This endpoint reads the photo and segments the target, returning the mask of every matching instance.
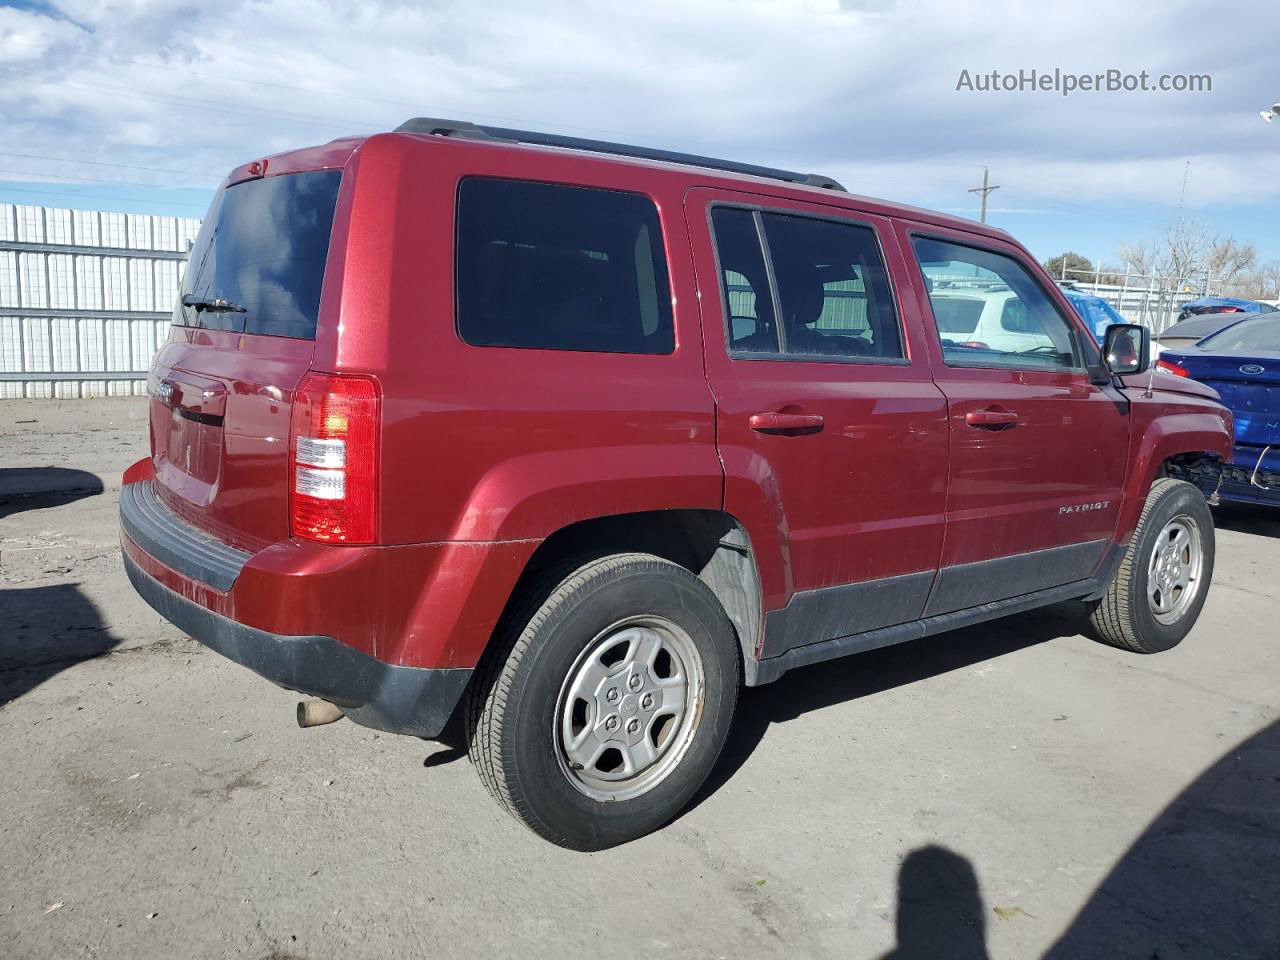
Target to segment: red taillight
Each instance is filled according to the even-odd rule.
[[[1159,369],[1179,377],[1189,378],[1190,374],[1188,370],[1171,362],[1161,359],[1156,362],[1155,366]]]
[[[376,383],[368,378],[314,373],[307,375],[297,389],[292,410],[290,438],[290,505],[291,529],[294,536],[330,543],[365,544],[375,542],[377,521],[377,473],[380,400]]]

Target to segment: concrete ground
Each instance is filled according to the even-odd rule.
[[[378,734],[345,722],[304,732],[293,723],[295,697],[186,640],[134,596],[117,561],[115,506],[121,469],[146,452],[145,410],[140,400],[0,403],[0,956],[19,958],[358,958],[495,956],[957,958],[1280,958],[1280,598],[1280,514],[1221,514],[1215,582],[1198,628],[1172,653],[1142,658],[1090,642],[1064,610],[1045,611],[796,672],[744,696],[733,738],[715,776],[693,807],[662,832],[614,850],[585,856],[549,846],[505,816],[483,791],[463,754],[449,746]]]

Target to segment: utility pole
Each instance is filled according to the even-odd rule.
[[[985,224],[986,220],[987,206],[987,198],[989,193],[999,188],[999,185],[989,185],[989,173],[988,168],[984,166],[983,186],[976,188],[970,188],[967,192],[977,193],[981,195],[981,203],[980,222]]]

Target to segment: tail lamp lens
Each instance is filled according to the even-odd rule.
[[[374,542],[376,535],[377,505],[377,444],[380,416],[380,400],[376,383],[369,378],[310,373],[297,388],[292,410],[290,511],[292,535],[328,543],[365,544]]]
[[[1179,377],[1190,377],[1189,371],[1181,366],[1165,360],[1158,360],[1155,365],[1159,369]]]

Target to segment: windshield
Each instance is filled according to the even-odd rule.
[[[1280,352],[1280,312],[1260,315],[1240,322],[1226,329],[1207,337],[1196,345],[1201,348],[1222,352]]]
[[[183,306],[181,297],[173,321],[183,325],[314,340],[321,292],[341,171],[334,170],[269,177],[231,185],[217,195],[193,246],[181,293],[192,306]]]
[[[1099,298],[1072,296],[1069,292],[1067,296],[1069,301],[1094,332],[1097,337],[1101,337],[1105,332],[1106,327],[1112,324],[1123,324],[1128,322],[1107,302]]]

